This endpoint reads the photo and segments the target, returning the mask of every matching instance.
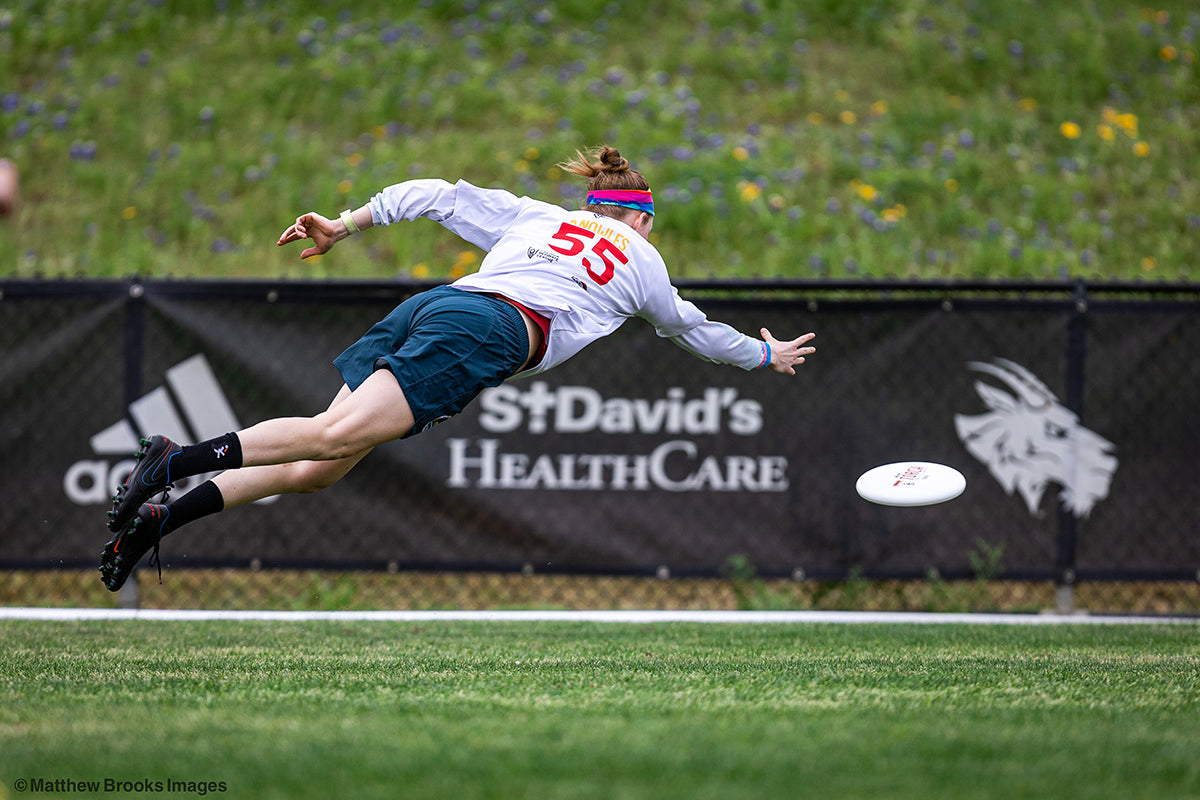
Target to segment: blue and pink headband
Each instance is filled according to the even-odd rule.
[[[649,190],[592,190],[587,193],[585,205],[612,205],[629,208],[654,215],[654,210],[652,194]]]

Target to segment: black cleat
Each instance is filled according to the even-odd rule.
[[[139,508],[127,530],[120,533],[107,543],[101,555],[99,570],[104,584],[109,591],[116,592],[123,586],[136,565],[147,551],[154,550],[147,564],[157,567],[161,584],[161,564],[159,558],[159,546],[162,536],[162,528],[170,513],[165,505],[145,504]]]
[[[124,531],[140,507],[155,496],[171,488],[170,460],[183,450],[181,446],[161,435],[155,435],[147,439],[140,440],[141,450],[136,455],[138,463],[112,499],[112,509],[108,513],[107,527],[114,533]]]

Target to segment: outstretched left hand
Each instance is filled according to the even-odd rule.
[[[300,257],[304,259],[326,253],[339,239],[337,229],[341,224],[335,225],[334,221],[314,212],[309,212],[298,217],[295,223],[287,228],[279,238],[277,245],[282,246],[289,243],[306,239],[312,240],[314,246],[308,248],[301,252]]]
[[[795,375],[795,366],[805,363],[805,357],[815,352],[817,348],[804,345],[815,337],[816,333],[810,332],[790,341],[783,341],[776,339],[765,327],[760,330],[761,337],[771,347],[771,360],[768,366],[772,371],[783,374]]]

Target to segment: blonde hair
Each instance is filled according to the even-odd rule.
[[[632,169],[628,160],[621,156],[616,148],[609,146],[602,146],[583,153],[576,150],[576,159],[558,164],[565,172],[587,178],[587,190],[637,190],[648,191],[650,187],[642,173]],[[639,212],[626,208],[609,205],[585,205],[585,210],[619,219],[623,219]]]

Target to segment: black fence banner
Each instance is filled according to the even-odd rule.
[[[764,326],[783,337],[816,330],[818,352],[791,377],[712,364],[688,355],[636,319],[555,370],[490,389],[461,415],[417,437],[382,445],[336,486],[316,494],[275,498],[199,521],[165,540],[166,566],[304,566],[359,569],[525,570],[575,573],[717,575],[735,557],[761,574],[812,578],[970,576],[989,558],[999,576],[1038,579],[1196,579],[1200,558],[1197,470],[1200,316],[1194,288],[1167,299],[1111,291],[1099,300],[1073,286],[1032,298],[1004,292],[904,285],[867,294],[822,287],[695,292],[708,314],[751,334]],[[0,564],[10,569],[92,565],[108,535],[104,522],[110,493],[130,468],[138,436],[162,432],[182,442],[198,441],[272,417],[319,413],[341,386],[330,360],[416,287],[386,284],[114,282],[78,286],[6,283],[0,299],[0,424],[5,502],[0,505]],[[941,461],[966,475],[967,491],[948,503],[917,509],[870,505],[855,494],[855,478],[870,467],[899,460]],[[200,475],[173,488],[174,497],[203,481]]]

